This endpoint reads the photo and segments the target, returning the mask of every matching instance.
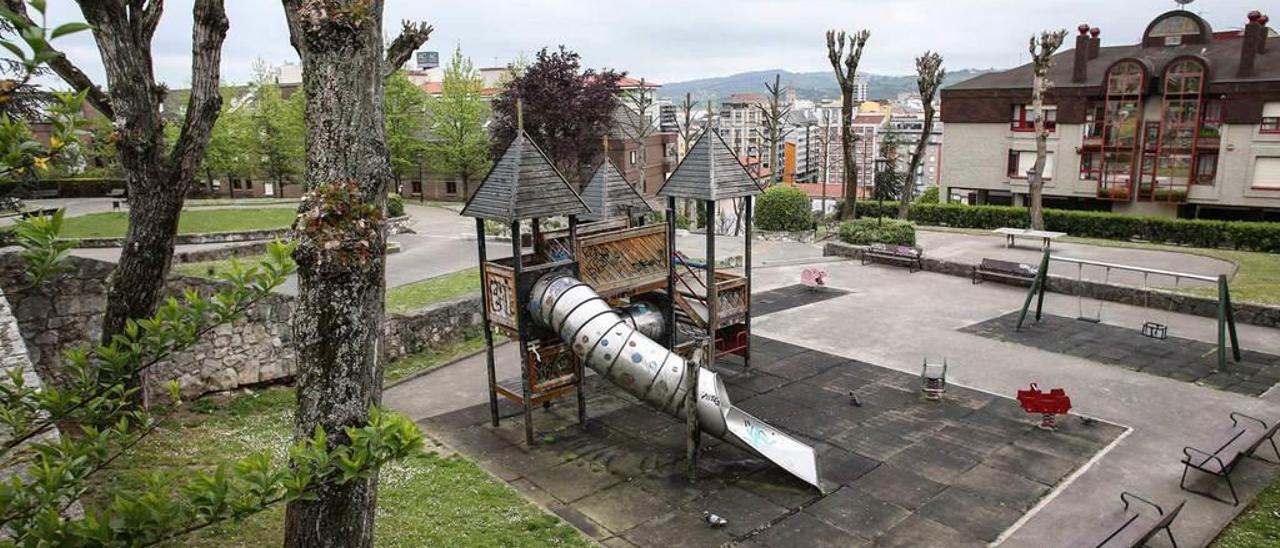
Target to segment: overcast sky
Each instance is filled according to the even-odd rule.
[[[1027,37],[1040,29],[1073,28],[1084,21],[1101,28],[1103,45],[1135,43],[1152,17],[1176,6],[1172,0],[654,0],[607,2],[598,0],[470,1],[387,0],[384,32],[393,36],[404,18],[430,22],[436,29],[425,49],[439,50],[443,61],[457,44],[480,66],[503,65],[522,54],[531,55],[542,47],[563,44],[581,53],[587,66],[617,68],[661,83],[776,68],[792,71],[831,70],[826,61],[824,31],[829,28],[870,29],[872,33],[860,68],[864,73],[901,74],[912,73],[914,56],[927,49],[941,52],[949,69],[1009,67],[1024,63]],[[226,0],[231,27],[223,53],[223,77],[229,82],[243,82],[249,78],[253,61],[260,57],[274,64],[298,59],[289,44],[281,4],[270,0]],[[155,40],[154,57],[158,78],[174,87],[186,87],[190,81],[191,0],[170,0]],[[1200,0],[1189,6],[1217,29],[1242,26],[1249,10],[1259,7],[1258,0]],[[70,58],[100,82],[104,80],[97,51],[88,32],[57,42]],[[51,17],[58,22],[81,19],[73,0],[50,0]]]

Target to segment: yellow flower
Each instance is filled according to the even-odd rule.
[[[60,149],[64,142],[57,136],[55,135],[50,137],[50,143],[51,149],[56,150]]]
[[[46,170],[48,167],[49,159],[46,157],[34,157],[33,162],[35,167],[39,170]]]

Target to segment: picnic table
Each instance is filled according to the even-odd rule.
[[[1013,247],[1017,237],[1029,238],[1042,240],[1042,248],[1048,249],[1052,241],[1067,235],[1067,233],[1061,232],[1046,231],[1008,227],[993,229],[993,233],[1005,235],[1006,239],[1006,247]]]

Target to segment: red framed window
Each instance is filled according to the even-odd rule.
[[[1141,177],[1139,168],[1142,152],[1138,147],[1140,138],[1145,128],[1142,123],[1143,99],[1146,89],[1146,71],[1137,61],[1125,60],[1116,63],[1108,69],[1103,107],[1103,117],[1101,146],[1102,166],[1096,192],[1098,199],[1117,201],[1130,201],[1133,196],[1136,179]]]
[[[1260,133],[1269,134],[1280,134],[1280,102],[1269,102],[1264,105],[1263,115],[1260,124]]]
[[[1095,151],[1091,152],[1087,151],[1081,154],[1079,177],[1080,180],[1086,180],[1095,181],[1099,180],[1102,168],[1102,153]]]
[[[1036,155],[1035,151],[1027,151],[1009,150],[1007,158],[1007,176],[1013,179],[1027,179],[1029,170],[1033,167],[1036,159]],[[1042,172],[1044,181],[1052,180],[1055,169],[1054,158],[1054,152],[1047,152],[1044,166]]]
[[[1011,130],[1019,132],[1027,132],[1034,131],[1035,127],[1034,120],[1034,107],[1029,104],[1015,104],[1012,109],[1011,120]],[[1053,132],[1056,128],[1056,107],[1046,105],[1043,110],[1045,119],[1045,125],[1049,132]]]
[[[1091,102],[1087,108],[1083,133],[1082,145],[1096,147],[1101,145],[1104,133],[1104,125],[1106,109],[1106,102]]]
[[[1212,183],[1212,176],[1202,182],[1197,173],[1201,169],[1200,139],[1207,136],[1212,149],[1217,149],[1221,125],[1205,128],[1204,121],[1221,119],[1220,106],[1216,101],[1205,100],[1202,96],[1206,71],[1202,62],[1195,58],[1182,58],[1170,63],[1164,74],[1164,99],[1161,111],[1161,121],[1157,165],[1150,191],[1140,193],[1141,199],[1159,202],[1181,203],[1187,200],[1190,185]],[[1212,168],[1205,166],[1207,172],[1216,172],[1216,153],[1203,155],[1203,159],[1214,164]]]
[[[1218,162],[1218,154],[1216,153],[1199,153],[1196,160],[1193,184],[1204,185],[1212,185],[1216,176],[1216,170]]]

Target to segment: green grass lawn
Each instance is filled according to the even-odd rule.
[[[286,205],[291,205],[296,206],[301,200],[297,198],[280,198],[264,197],[262,198],[238,198],[234,199],[224,198],[214,198],[188,199],[184,201],[184,207],[240,206]]]
[[[188,263],[178,263],[173,265],[172,270],[176,273],[184,275],[214,279],[220,279],[221,274],[229,270],[235,261],[239,261],[242,267],[246,267],[259,264],[267,259],[266,253],[219,260]]]
[[[1280,518],[1276,517],[1280,509],[1280,481],[1277,481],[1261,493],[1227,528],[1223,530],[1215,541],[1210,544],[1211,548],[1263,548],[1280,546]]]
[[[511,546],[516,547],[564,546],[583,547],[591,545],[573,529],[523,499],[519,494],[486,473],[472,462],[459,456],[442,456],[443,448],[428,441],[428,450],[405,461],[384,467],[380,475],[375,545],[382,547],[452,546],[465,547]],[[165,426],[138,446],[122,464],[105,471],[103,479],[127,488],[144,480],[142,474],[159,474],[175,484],[189,476],[192,469],[207,469],[226,459],[267,449],[281,463],[286,457],[291,438],[294,398],[292,389],[277,388],[231,398],[214,397],[197,400],[169,420]],[[203,530],[170,546],[213,547],[278,546],[282,545],[284,508],[280,505],[239,522],[230,522]]]
[[[1079,244],[1114,247],[1165,251],[1198,255],[1220,259],[1236,264],[1237,269],[1229,284],[1233,302],[1249,302],[1274,305],[1280,305],[1280,254],[1262,253],[1221,249],[1195,248],[1147,243],[1072,237],[1063,237],[1062,241]],[[991,235],[990,231],[975,229],[958,229],[942,227],[917,227],[921,230],[962,233],[987,236]],[[1216,288],[1184,288],[1178,290],[1190,294],[1216,297]]]
[[[436,303],[478,292],[480,286],[478,269],[468,269],[388,289],[386,295],[386,309],[388,313],[406,313]]]
[[[224,232],[283,228],[291,225],[296,215],[296,209],[289,207],[262,207],[260,208],[237,208],[184,210],[179,223],[179,234]],[[121,237],[125,235],[128,222],[126,212],[106,212],[66,218],[61,236],[65,238],[90,238]]]

